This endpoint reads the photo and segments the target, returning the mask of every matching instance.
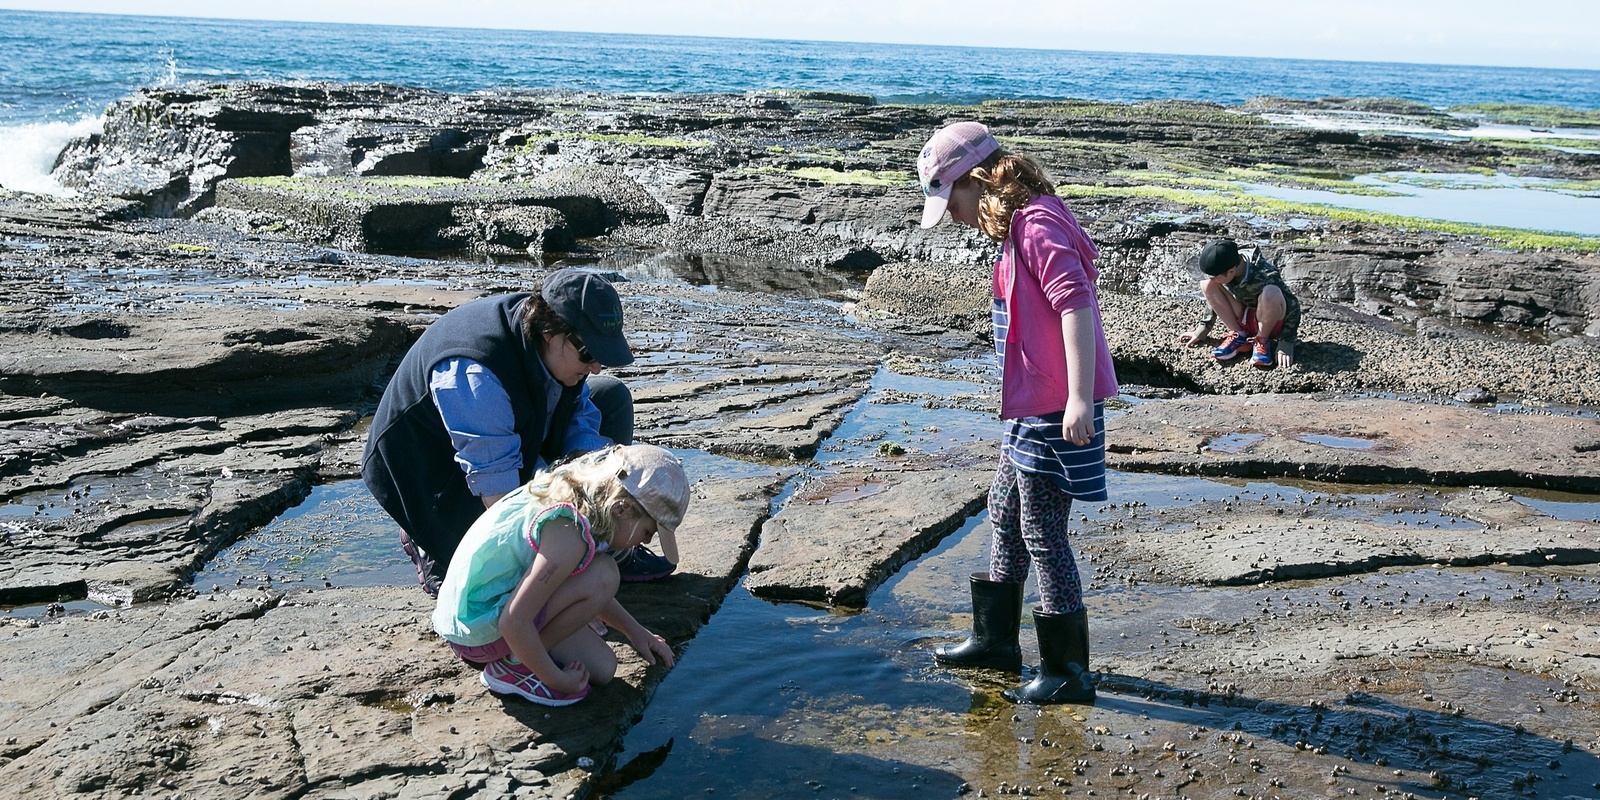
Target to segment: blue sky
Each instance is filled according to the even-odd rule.
[[[1039,48],[1600,69],[1600,2],[1589,0],[1095,0],[1000,0],[996,2],[869,0],[567,0],[379,0],[273,0],[0,0],[0,8],[132,14],[446,26]]]

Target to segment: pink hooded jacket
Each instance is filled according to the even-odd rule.
[[[1095,287],[1097,250],[1075,218],[1056,195],[1041,195],[1014,214],[1008,239],[994,268],[992,284],[994,298],[1005,300],[1010,320],[1004,350],[1002,373],[1001,416],[1004,420],[1063,411],[1068,397],[1068,382],[1061,319],[1066,312],[1089,308],[1093,314],[1095,387],[1093,401],[1115,396],[1119,388],[1103,330]]]

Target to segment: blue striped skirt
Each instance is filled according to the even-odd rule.
[[[1108,499],[1105,480],[1104,427],[1104,403],[1098,400],[1094,405],[1094,421],[1095,435],[1087,445],[1078,446],[1063,438],[1062,423],[1065,412],[1059,411],[1048,415],[1025,417],[1007,420],[1002,443],[1002,453],[1020,471],[1049,476],[1067,494],[1076,500],[1101,501]]]

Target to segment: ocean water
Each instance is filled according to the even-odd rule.
[[[626,92],[737,92],[773,88],[832,90],[865,93],[893,102],[973,102],[991,98],[1081,98],[1124,102],[1175,98],[1238,104],[1253,96],[1397,96],[1439,106],[1484,102],[1532,103],[1600,109],[1600,71],[1486,67],[1062,51],[299,23],[0,11],[0,125],[62,121],[98,114],[106,104],[140,86],[190,80],[305,79],[396,83],[453,91],[514,87],[560,88]]]
[[[395,83],[457,92],[499,88],[554,88],[619,92],[741,92],[774,88],[844,91],[874,95],[884,102],[974,102],[994,98],[1076,98],[1125,102],[1155,99],[1189,99],[1235,105],[1262,94],[1310,99],[1331,96],[1397,96],[1441,107],[1482,102],[1535,103],[1586,109],[1600,108],[1600,71],[1538,69],[1009,49],[245,21],[55,13],[0,10],[0,186],[47,191],[49,168],[67,139],[94,131],[105,106],[139,87],[197,80],[300,79]]]

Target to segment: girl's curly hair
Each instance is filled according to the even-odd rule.
[[[990,155],[957,181],[958,185],[967,181],[977,181],[982,188],[978,203],[978,227],[987,236],[997,242],[1007,239],[1012,215],[1038,195],[1056,195],[1056,190],[1039,163],[1026,155],[1010,153],[1002,149]]]

